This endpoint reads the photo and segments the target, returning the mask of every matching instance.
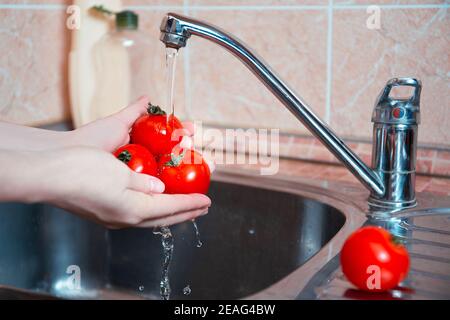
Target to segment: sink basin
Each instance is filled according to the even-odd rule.
[[[198,221],[203,247],[197,248],[193,225],[189,222],[172,227],[174,237],[174,255],[170,270],[170,277],[173,299],[237,299],[256,294],[285,277],[304,264],[335,236],[345,223],[346,217],[337,209],[320,201],[289,192],[270,190],[266,188],[214,180],[209,193],[214,202],[209,213]],[[0,205],[0,284],[9,287],[24,289],[60,297],[93,298],[159,298],[159,284],[161,272],[162,252],[160,237],[148,229],[127,229],[110,231],[59,209],[45,204],[31,205],[9,203]],[[71,265],[79,266],[81,273],[81,290],[68,289],[67,280],[70,275],[67,268]],[[192,294],[184,295],[182,289],[189,285]]]

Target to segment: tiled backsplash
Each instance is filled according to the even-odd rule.
[[[312,109],[340,135],[356,142],[351,146],[366,159],[370,153],[370,139],[372,134],[371,113],[376,97],[388,79],[397,76],[412,76],[421,79],[423,84],[421,123],[419,130],[419,143],[427,148],[419,150],[419,171],[429,173],[450,175],[450,129],[450,20],[448,14],[450,1],[442,0],[184,0],[123,0],[124,5],[139,13],[142,27],[158,44],[159,24],[164,13],[172,11],[207,20],[236,35],[247,43],[272,66],[275,71],[311,105]],[[65,28],[66,7],[71,1],[59,0],[36,1],[16,0],[0,0],[0,42],[3,47],[0,59],[0,119],[29,124],[54,122],[68,118],[67,59],[71,32]],[[203,120],[206,124],[224,127],[246,127],[279,128],[284,135],[282,146],[283,155],[331,162],[332,157],[309,137],[309,133],[236,58],[217,46],[197,38],[180,52],[176,107],[179,115],[187,119]],[[366,12],[368,5],[379,5],[381,24],[379,29],[369,29],[366,24],[371,14]],[[153,70],[153,76],[161,89],[165,79],[164,69]],[[155,100],[164,102],[165,92],[152,93]],[[161,55],[154,59],[164,59],[162,43]]]
[[[70,41],[69,34],[65,27],[66,12],[59,7],[47,8],[38,6],[32,9],[22,5],[7,6],[0,3],[0,44],[1,48],[0,63],[0,119],[18,123],[31,124],[38,124],[58,121],[69,118],[69,106],[67,76],[67,58]],[[11,1],[16,4],[22,1]]]

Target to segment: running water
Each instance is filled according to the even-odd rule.
[[[178,50],[174,48],[166,47],[166,61],[167,83],[167,99],[166,101],[169,115],[174,115],[175,110],[174,103],[174,93],[175,75],[177,58],[178,54]],[[192,220],[197,240],[197,247],[201,248],[202,244],[200,239],[200,235],[198,227],[195,221],[196,220]],[[166,118],[169,119],[169,117]]]
[[[200,233],[196,222],[194,218],[192,221],[192,222],[194,229],[196,237],[197,243],[197,248],[203,247],[202,246],[203,244],[200,238]]]
[[[166,100],[168,111],[168,115],[174,115],[174,91],[175,77],[176,63],[178,54],[178,50],[170,47],[166,47],[166,61],[167,83],[167,102]],[[169,119],[169,117],[166,118]]]
[[[171,291],[169,277],[169,271],[170,263],[172,258],[174,246],[173,241],[173,237],[169,228],[167,227],[161,227],[158,229],[156,227],[152,233],[161,235],[161,241],[163,249],[163,257],[162,272],[160,284],[160,293],[162,300],[169,300]]]
[[[155,228],[153,232],[155,234],[161,235],[161,239],[163,250],[163,257],[162,272],[160,284],[160,295],[163,300],[169,300],[171,291],[169,277],[169,269],[172,258],[174,246],[172,233],[168,227],[162,227],[158,228]],[[175,110],[174,103],[174,90],[175,78],[176,62],[178,54],[178,50],[173,48],[166,47],[166,59],[167,81],[167,101],[168,115],[167,119],[174,115]],[[200,234],[195,220],[192,220],[197,240],[197,247],[201,247],[202,243],[200,239]],[[190,294],[191,290],[188,285],[182,292],[186,295]]]
[[[162,271],[160,283],[160,293],[162,300],[169,300],[171,291],[169,276],[169,269],[172,258],[174,246],[172,233],[168,227],[160,227],[153,230],[154,235],[155,234],[161,235],[161,240],[163,251],[163,258]],[[168,108],[168,115],[167,120],[170,120],[170,115],[174,115],[174,104],[173,100],[175,79],[176,61],[178,53],[177,49],[166,47],[166,52],[167,92],[166,108]]]

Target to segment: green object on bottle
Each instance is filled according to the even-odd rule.
[[[116,25],[117,29],[125,29],[134,30],[138,29],[138,24],[139,18],[138,20],[138,15],[132,11],[126,10],[118,13],[116,13]]]
[[[138,23],[139,21],[138,16],[135,12],[127,10],[126,10],[119,12],[114,12],[106,8],[102,5],[96,5],[98,6],[93,6],[92,9],[96,10],[96,11],[108,16],[113,15],[115,16],[116,28],[120,30],[124,30],[125,29],[130,30],[134,30],[138,29]]]

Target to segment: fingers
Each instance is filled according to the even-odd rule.
[[[187,136],[183,136],[183,137],[180,143],[180,147],[184,149],[192,149],[193,147],[193,142],[191,137]]]
[[[130,182],[129,189],[147,194],[154,193],[161,193],[164,191],[165,187],[164,183],[159,179],[153,176],[148,175],[134,172],[131,172]]]
[[[120,111],[114,115],[116,117],[128,127],[131,127],[136,120],[138,118],[142,115],[146,113],[146,110],[149,102],[149,98],[146,96],[142,96],[137,100],[133,103]]]
[[[211,205],[211,201],[207,196],[200,194],[147,194],[131,190],[127,190],[126,197],[123,201],[129,204],[129,210],[130,214],[138,215],[140,219],[139,223],[146,220],[161,218],[183,212],[192,211],[209,207]]]
[[[207,196],[200,194],[176,194],[172,195],[168,194],[157,194],[152,197],[153,198],[151,212],[148,208],[148,214],[149,218],[155,217],[161,217],[178,213],[183,212],[206,208],[211,205],[211,200]]]
[[[211,175],[215,170],[215,164],[214,160],[209,153],[204,153],[202,156],[204,160],[207,164],[209,168]]]
[[[193,149],[194,147],[194,142],[192,136],[194,135],[195,131],[195,124],[189,121],[187,121],[182,123],[185,131],[183,132],[187,133],[187,135],[183,135],[183,137],[180,143],[180,147],[184,149]],[[208,165],[211,173],[215,170],[215,163],[213,159],[207,155],[203,153],[203,158]]]
[[[145,228],[154,227],[165,226],[169,226],[190,220],[194,219],[200,216],[206,215],[208,212],[208,207],[199,209],[180,213],[162,218],[156,219],[151,219],[143,222],[137,225],[137,227]]]
[[[186,121],[182,123],[183,127],[184,128],[188,131],[189,135],[189,136],[193,136],[195,132],[195,126],[192,122],[188,121]]]

